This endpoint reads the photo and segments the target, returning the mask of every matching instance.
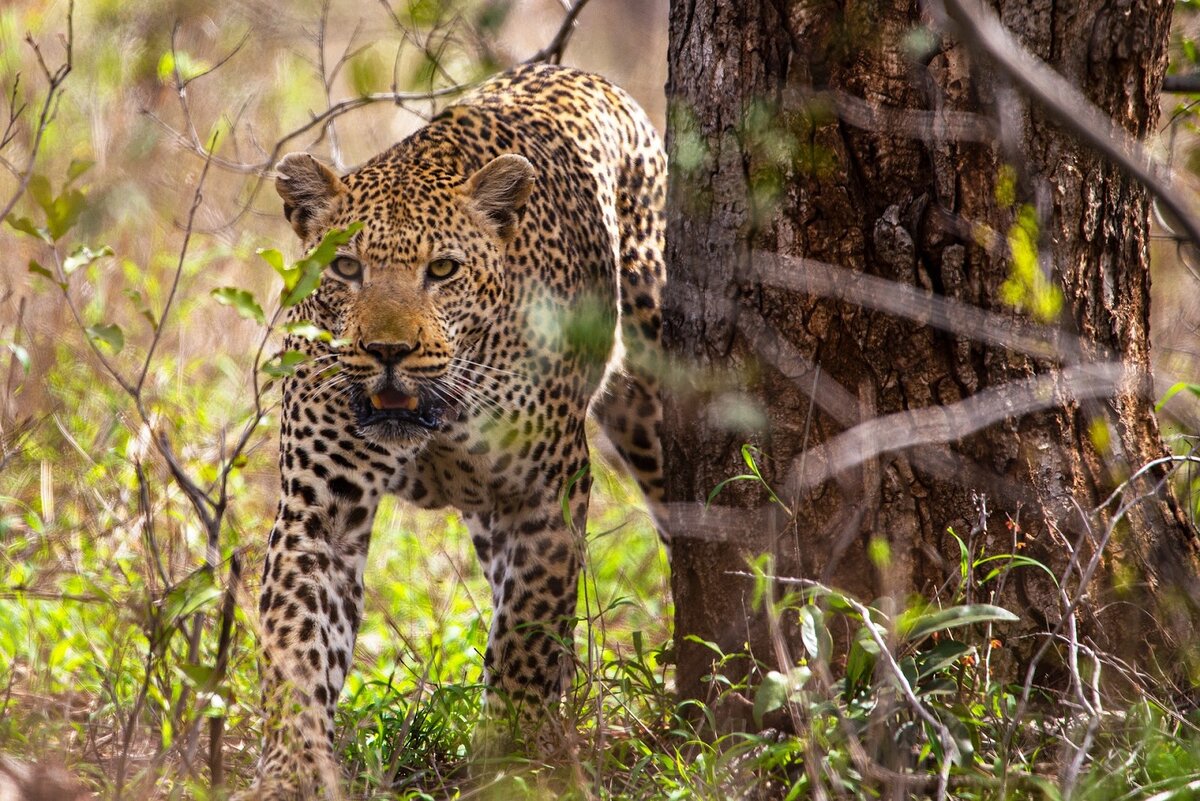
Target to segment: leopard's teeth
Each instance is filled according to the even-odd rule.
[[[406,396],[406,397],[402,404],[402,408],[409,411],[415,411],[418,407],[418,399],[414,396]]]
[[[383,407],[382,401],[378,395],[370,395],[370,402],[374,409],[381,410]]]

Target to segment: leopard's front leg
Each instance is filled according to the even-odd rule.
[[[335,410],[318,416],[285,393],[281,454],[282,498],[267,550],[259,609],[263,699],[265,717],[263,746],[253,798],[341,799],[341,779],[333,749],[335,706],[350,666],[363,606],[363,575],[375,510],[393,470],[385,459],[357,437],[354,421]]]
[[[577,590],[583,552],[590,479],[585,459],[569,461],[552,485],[562,488],[558,493],[547,492],[539,503],[497,510],[484,529],[478,522],[474,525],[477,545],[492,592],[493,617],[484,659],[487,720],[475,739],[476,756],[495,756],[512,747],[514,738],[524,740],[524,751],[546,751],[546,735],[553,736],[553,714],[574,676],[575,657],[572,640],[576,620]],[[570,522],[564,516],[562,492],[568,493]]]

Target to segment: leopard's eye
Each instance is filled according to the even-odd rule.
[[[445,280],[453,276],[458,270],[460,266],[459,262],[453,259],[447,258],[442,258],[431,261],[428,266],[427,271],[430,278],[440,281]]]
[[[356,259],[350,256],[343,255],[339,255],[331,263],[329,268],[335,277],[348,282],[361,283],[363,275],[363,268],[361,263]]]

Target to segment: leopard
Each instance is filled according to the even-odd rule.
[[[559,704],[576,673],[572,644],[590,489],[593,437],[635,477],[660,531],[664,486],[661,443],[661,342],[667,161],[655,126],[630,95],[601,76],[558,65],[519,66],[490,79],[398,143],[343,176],[308,153],[291,153],[277,163],[275,185],[285,216],[304,247],[311,250],[331,231],[353,232],[331,258],[314,293],[290,310],[288,320],[311,322],[330,337],[289,335],[283,347],[305,354],[303,363],[283,381],[279,452],[280,502],[265,551],[258,616],[264,717],[263,744],[251,798],[343,798],[334,742],[336,706],[349,670],[364,607],[364,572],[377,506],[389,494],[420,508],[458,510],[491,591],[492,615],[483,661],[484,707],[493,712],[517,708],[521,731]]]

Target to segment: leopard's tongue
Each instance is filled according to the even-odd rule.
[[[390,388],[383,390],[380,394],[370,395],[370,401],[375,410],[400,410],[413,411],[417,410],[419,404],[416,396],[408,395]]]

